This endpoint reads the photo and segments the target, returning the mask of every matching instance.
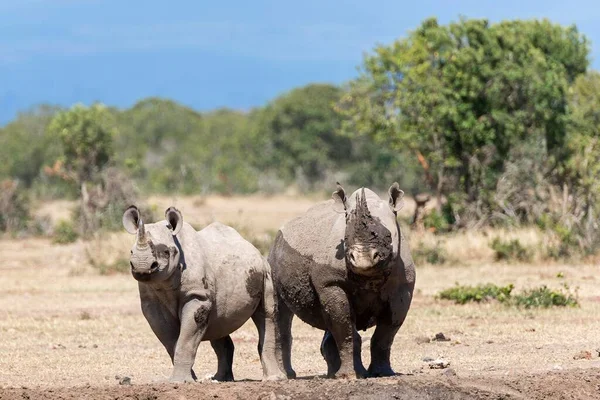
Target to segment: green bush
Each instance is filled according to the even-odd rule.
[[[490,246],[495,252],[495,257],[497,261],[519,261],[526,262],[531,260],[532,256],[531,251],[522,245],[518,239],[514,239],[509,241],[505,241],[497,237],[492,240]]]
[[[489,283],[475,286],[464,286],[457,283],[455,287],[443,290],[436,296],[441,299],[451,300],[458,304],[465,304],[468,302],[476,302],[489,301],[493,299],[503,303],[507,301],[510,298],[514,285],[510,284],[504,287]]]
[[[423,223],[426,229],[433,228],[435,232],[447,232],[451,228],[451,224],[448,219],[448,216],[443,212],[438,212],[435,208],[425,215],[423,219]]]
[[[54,229],[53,242],[59,244],[67,244],[75,242],[79,236],[72,222],[63,220],[61,220]]]
[[[565,306],[574,307],[578,306],[577,295],[570,292],[569,288],[565,283],[563,286],[566,291],[549,289],[546,285],[531,289],[525,290],[519,294],[513,295],[514,284],[509,284],[504,287],[489,283],[475,286],[458,285],[458,282],[455,287],[443,290],[436,297],[442,299],[454,301],[457,304],[465,304],[469,302],[476,302],[489,301],[493,299],[509,306],[528,308],[547,308],[555,306]]]
[[[26,230],[31,218],[29,207],[29,198],[21,186],[18,181],[9,179],[0,182],[0,232],[7,232],[15,235]]]
[[[516,306],[527,308],[548,308],[554,306],[565,306],[574,307],[578,306],[577,296],[571,293],[568,286],[564,284],[565,292],[559,290],[557,291],[549,289],[547,286],[543,285],[541,287],[527,290],[522,293],[515,296],[513,301]]]
[[[421,243],[416,248],[412,250],[412,254],[414,259],[417,264],[423,264],[440,265],[444,264],[448,262],[448,256],[446,251],[439,241],[432,245],[428,245]]]

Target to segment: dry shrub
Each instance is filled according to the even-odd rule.
[[[27,225],[30,220],[29,205],[28,199],[24,191],[20,187],[19,182],[15,180],[5,180],[0,183],[0,231],[15,234],[22,230],[26,229]]]
[[[129,272],[129,252],[135,240],[127,233],[123,232],[117,233],[116,232],[102,235],[96,235],[84,244],[84,250],[88,264],[102,275],[108,275],[116,273],[125,273]]]
[[[116,231],[122,229],[122,216],[125,209],[129,206],[135,204],[139,206],[145,221],[153,220],[153,210],[138,203],[138,193],[131,180],[116,168],[111,167],[104,170],[100,176],[99,182],[91,186],[82,185],[82,196],[80,205],[76,208],[74,218],[78,224],[78,231],[85,238],[90,238],[96,231]]]

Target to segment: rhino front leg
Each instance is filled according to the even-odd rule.
[[[391,349],[395,336],[405,320],[411,300],[411,294],[407,292],[399,295],[390,305],[390,310],[378,319],[376,328],[371,339],[371,363],[368,370],[370,376],[376,377],[391,376],[395,375],[390,362],[390,355]]]
[[[174,382],[191,382],[195,381],[192,370],[198,347],[207,328],[212,304],[209,300],[196,298],[186,303],[183,307],[181,313],[181,325],[179,337],[176,343],[173,362],[174,366],[173,372],[170,380]]]
[[[387,323],[378,324],[371,339],[371,361],[368,372],[371,377],[382,377],[395,375],[395,373],[391,367],[390,358],[391,347],[395,336],[400,327],[399,325],[394,325]]]
[[[346,294],[340,287],[328,287],[319,294],[324,315],[326,328],[330,331],[336,344],[340,360],[340,366],[338,370],[332,377],[338,377],[349,378],[354,376],[357,378],[366,378],[368,374],[362,363],[361,354],[361,345],[360,336],[356,334],[352,317],[352,311]]]
[[[327,377],[334,377],[340,368],[341,362],[337,346],[331,332],[325,331],[320,350],[322,355],[327,363],[328,368]],[[358,348],[362,348],[362,339],[359,334],[355,329],[354,334],[354,338],[355,342],[358,342]]]
[[[214,380],[221,381],[234,381],[232,366],[235,346],[230,336],[228,336],[215,340],[211,340],[211,345],[217,356],[218,362],[218,366],[216,374],[213,377]]]

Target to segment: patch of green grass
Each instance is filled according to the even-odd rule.
[[[527,262],[531,260],[532,256],[531,251],[521,244],[519,240],[517,239],[506,241],[496,237],[491,241],[490,246],[495,252],[495,257],[497,261],[516,261]]]
[[[571,293],[569,288],[566,284],[564,285],[565,291],[559,290],[550,290],[547,286],[543,285],[538,288],[527,290],[522,293],[515,296],[513,300],[516,306],[527,308],[547,308],[555,306],[563,306],[574,307],[578,306],[577,295]]]
[[[547,308],[557,306],[564,306],[574,307],[578,306],[577,294],[572,293],[567,285],[563,284],[564,290],[553,290],[544,285],[537,288],[529,289],[517,294],[513,294],[514,285],[500,286],[491,283],[474,286],[459,285],[457,282],[456,286],[439,292],[436,297],[453,301],[457,304],[465,304],[469,302],[477,302],[477,303],[495,300],[507,305],[521,308]]]
[[[458,304],[465,304],[468,302],[480,302],[484,301],[497,300],[501,302],[505,302],[509,298],[514,287],[514,285],[510,284],[504,287],[489,283],[475,286],[470,286],[458,285],[458,282],[455,287],[443,290],[436,296],[442,299],[451,300]]]
[[[67,244],[75,242],[79,236],[72,222],[64,220],[61,220],[54,229],[53,242],[57,244]]]
[[[448,262],[448,256],[446,251],[444,247],[440,245],[439,241],[432,245],[427,245],[422,243],[415,247],[412,251],[412,255],[417,265],[426,264],[436,265],[440,265],[444,264]]]

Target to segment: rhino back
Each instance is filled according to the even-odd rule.
[[[324,324],[318,296],[315,290],[314,276],[327,280],[344,280],[346,271],[343,248],[344,226],[344,215],[333,212],[332,205],[332,200],[315,205],[304,214],[286,223],[279,231],[269,255],[269,263],[273,272],[273,278],[277,291],[293,312],[305,322],[317,328],[324,329]]]
[[[242,326],[254,312],[261,300],[264,288],[264,277],[268,270],[268,265],[262,255],[251,243],[247,241],[234,229],[221,223],[215,222],[198,232],[198,236],[202,245],[206,262],[212,270],[215,288],[215,305],[211,320],[216,322],[209,327],[206,337],[221,337],[225,331],[230,332]]]
[[[302,256],[311,259],[315,264],[328,265],[337,264],[341,266],[345,265],[343,261],[343,244],[345,225],[344,214],[336,213],[333,209],[333,200],[329,200],[311,207],[307,212],[285,224],[281,229],[282,238],[288,245]]]

